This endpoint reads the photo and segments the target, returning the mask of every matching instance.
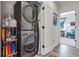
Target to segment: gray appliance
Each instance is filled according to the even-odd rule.
[[[18,55],[24,57],[29,57],[33,56],[38,53],[39,39],[39,35],[38,22],[37,18],[38,14],[38,3],[34,1],[35,2],[29,1],[20,1],[22,2],[18,1],[20,2],[16,2],[15,6],[14,10],[15,9],[14,13],[16,13],[14,15],[16,19],[19,19],[17,20],[18,22],[17,26],[18,24],[18,30],[17,28],[18,32],[18,36],[19,40],[17,46],[18,44],[18,53],[19,51]]]
[[[22,18],[21,23],[22,21],[21,26],[22,24],[21,29],[21,56],[25,57],[28,56],[34,56],[38,51],[38,40],[37,27],[34,26],[37,25],[37,14],[38,16],[37,11],[38,10],[32,3],[34,2],[20,2],[22,3],[21,7],[22,5],[22,12],[21,10],[22,14]],[[35,32],[35,30],[36,30],[36,31]]]

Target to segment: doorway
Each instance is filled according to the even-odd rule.
[[[61,13],[60,16],[60,43],[62,44],[66,44],[67,45],[76,47],[75,33],[76,28],[75,25],[76,20],[75,19],[75,11],[68,11],[70,12]]]

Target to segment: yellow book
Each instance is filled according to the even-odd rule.
[[[6,57],[8,57],[8,46],[6,44]]]

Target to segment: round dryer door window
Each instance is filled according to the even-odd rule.
[[[36,7],[35,7],[32,5],[26,5],[25,7],[24,5],[22,12],[24,19],[30,23],[32,23],[36,21],[37,13]]]
[[[27,52],[30,52],[34,50],[37,46],[37,36],[33,34],[30,35],[25,38],[24,46],[24,50]]]

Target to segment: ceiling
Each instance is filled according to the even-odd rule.
[[[63,4],[72,3],[76,4],[74,3],[79,4],[79,1],[55,1],[59,4]]]

